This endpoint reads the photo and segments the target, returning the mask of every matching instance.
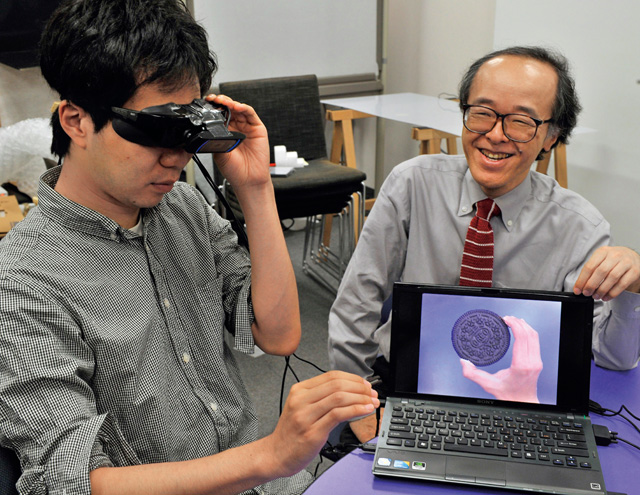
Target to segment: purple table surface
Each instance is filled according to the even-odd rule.
[[[305,492],[305,495],[376,494],[451,494],[455,493],[484,494],[505,494],[510,492],[503,490],[493,490],[462,485],[424,481],[416,481],[394,478],[375,477],[371,474],[373,455],[357,449],[327,469]],[[590,399],[599,403],[602,407],[616,411],[624,404],[634,414],[640,417],[640,369],[621,372],[607,370],[592,365]],[[598,449],[607,491],[622,493],[629,495],[640,495],[640,451],[620,441]],[[614,417],[606,417],[590,413],[592,423],[606,426],[612,431],[618,432],[618,436],[640,446],[640,434],[626,421],[618,416]],[[636,421],[627,412],[623,411],[624,415],[633,421],[640,427],[640,421]]]

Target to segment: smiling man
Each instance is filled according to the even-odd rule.
[[[539,47],[512,47],[486,55],[471,65],[460,84],[460,102],[464,156],[422,155],[397,166],[388,177],[367,220],[329,316],[329,351],[332,367],[365,376],[383,374],[389,355],[390,320],[380,325],[383,303],[390,297],[394,281],[459,285],[475,285],[565,291],[592,296],[596,300],[593,333],[593,352],[597,364],[616,369],[636,367],[640,353],[640,273],[640,255],[628,248],[611,246],[610,225],[590,203],[572,191],[561,188],[553,179],[531,170],[532,163],[560,143],[565,143],[576,124],[580,107],[565,58]],[[490,255],[468,252],[464,244],[476,242],[467,233],[479,231],[493,237],[482,244],[492,245]],[[351,428],[362,442],[375,434],[375,420],[371,417],[351,423]],[[512,363],[509,376],[536,375],[526,362],[537,363],[539,359]],[[469,263],[467,256],[493,258],[493,266]],[[482,381],[470,363],[462,363],[465,376]],[[471,222],[477,211],[483,225],[481,229]]]

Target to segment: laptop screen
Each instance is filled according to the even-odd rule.
[[[391,355],[396,394],[415,394],[441,400],[481,403],[494,402],[535,404],[539,407],[579,411],[588,403],[593,300],[567,293],[406,284],[399,283],[394,286]],[[520,382],[511,376],[506,382],[504,375],[521,373]],[[509,382],[512,387],[502,388],[496,384]]]

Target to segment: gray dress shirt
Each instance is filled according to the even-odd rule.
[[[469,223],[474,213],[474,203],[487,197],[471,176],[464,156],[422,155],[396,166],[384,183],[367,221],[345,274],[329,316],[329,354],[332,367],[365,376],[372,375],[371,365],[380,353],[389,359],[390,320],[379,326],[383,302],[389,298],[395,281],[458,285],[463,248]],[[519,186],[495,200],[503,214],[491,219],[495,242],[493,286],[560,291],[571,291],[583,265],[597,248],[610,243],[610,226],[594,206],[577,194],[561,187],[553,179],[532,171]],[[616,369],[636,367],[640,353],[640,295],[625,292],[607,304],[596,301],[593,337],[593,350],[597,364]]]
[[[190,185],[178,182],[156,207],[142,211],[142,235],[122,228],[110,219],[66,199],[53,189],[59,174],[59,168],[48,171],[41,180],[39,192],[40,204],[0,242],[0,444],[15,450],[22,459],[23,475],[18,486],[22,494],[90,494],[89,471],[100,466],[122,466],[199,458],[256,440],[258,422],[223,329],[229,330],[237,350],[251,354],[255,348],[250,326],[254,318],[250,298],[250,260],[229,226]],[[312,477],[305,471],[294,477],[277,480],[249,493],[300,493]]]

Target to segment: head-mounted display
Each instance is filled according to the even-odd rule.
[[[222,105],[214,105],[202,99],[195,99],[192,103],[183,105],[172,103],[144,108],[140,111],[116,107],[111,108],[114,117],[112,122],[115,132],[121,137],[131,142],[145,146],[169,148],[182,148],[191,153],[218,153],[231,151],[245,138],[244,134],[228,130],[230,115],[229,109]]]

